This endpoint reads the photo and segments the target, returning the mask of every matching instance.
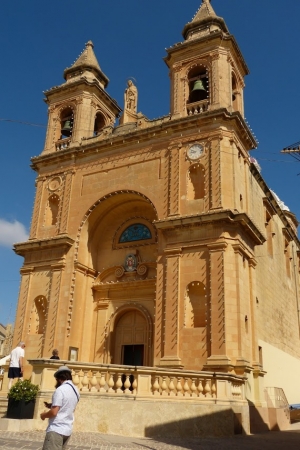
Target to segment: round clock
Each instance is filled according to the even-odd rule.
[[[197,160],[203,154],[204,150],[203,145],[199,144],[194,144],[188,149],[187,154],[188,158],[192,160]]]

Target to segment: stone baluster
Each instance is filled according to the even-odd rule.
[[[84,371],[83,373],[82,369],[80,370],[78,376],[79,374],[79,387],[81,391],[83,386],[82,382],[84,375]]]
[[[132,384],[132,390],[133,388],[132,393],[134,395],[136,395],[137,391],[137,377],[135,376],[133,381]]]
[[[175,377],[170,377],[169,390],[169,396],[174,396],[176,395],[175,391],[174,378]]]
[[[104,372],[101,372],[100,385],[100,392],[106,392],[105,385],[106,385],[105,374]]]
[[[205,381],[204,392],[204,396],[208,398],[211,397],[211,390],[210,386],[209,381],[207,378]]]
[[[117,376],[118,376],[116,383],[116,388],[117,386],[116,392],[119,393],[123,393],[122,388],[121,390],[122,386],[122,374],[119,373]]]
[[[155,380],[152,387],[153,391],[153,395],[160,395],[159,388],[159,376],[155,376]]]
[[[124,393],[127,394],[131,394],[131,393],[130,389],[129,389],[131,385],[130,380],[130,375],[128,374],[126,374],[126,379],[124,383],[125,390]]]
[[[168,394],[167,389],[168,389],[166,381],[166,376],[163,376],[162,379],[161,389],[162,389],[161,395],[163,396],[167,396]]]
[[[204,396],[203,391],[204,390],[203,387],[202,381],[203,380],[199,379],[198,388],[197,388],[199,392],[199,397],[203,397]]]
[[[183,388],[184,392],[184,396],[190,396],[189,390],[190,390],[188,382],[188,378],[185,378],[185,382]]]
[[[112,388],[114,388],[114,373],[112,372],[109,373],[108,387],[109,387],[108,391],[109,393],[113,393],[116,391]]]
[[[88,372],[86,371],[85,370],[84,375],[82,381],[82,391],[84,392],[89,391],[89,385]]]
[[[211,385],[211,393],[213,398],[216,398],[217,397],[217,393],[216,382],[215,380],[212,380]]]
[[[79,390],[80,379],[79,378],[79,371],[75,371],[75,374],[73,378],[73,383],[78,389]]]
[[[192,383],[190,388],[191,392],[191,397],[197,397],[197,392],[196,383],[195,385],[196,378],[192,378]]]
[[[90,391],[93,392],[97,392],[97,386],[96,388],[98,381],[97,383],[96,373],[98,372],[94,371],[92,373],[92,377],[90,382],[91,386],[91,387]]]
[[[177,383],[176,388],[177,394],[175,394],[179,397],[183,396],[182,392],[182,388],[181,377],[178,377],[177,379]]]

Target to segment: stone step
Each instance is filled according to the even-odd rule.
[[[7,408],[8,400],[8,399],[4,397],[0,397],[0,418],[6,417]]]

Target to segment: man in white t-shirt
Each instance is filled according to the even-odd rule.
[[[25,347],[25,343],[21,341],[18,346],[14,349],[12,351],[10,355],[10,361],[8,375],[9,380],[8,389],[10,389],[12,385],[14,379],[17,378],[22,381],[23,375],[23,370],[25,351],[24,352]]]
[[[74,412],[80,397],[79,392],[75,385],[73,384],[71,370],[66,366],[62,366],[55,372],[54,376],[56,379],[56,389],[52,397],[52,403],[50,404],[45,402],[45,406],[50,409],[40,414],[41,420],[49,419],[49,423],[46,432],[43,448],[42,450],[56,450],[65,449],[72,432],[74,417]]]

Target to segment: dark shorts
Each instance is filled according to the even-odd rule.
[[[21,370],[20,368],[14,367],[10,367],[8,373],[8,377],[9,379],[20,378],[22,377]]]

